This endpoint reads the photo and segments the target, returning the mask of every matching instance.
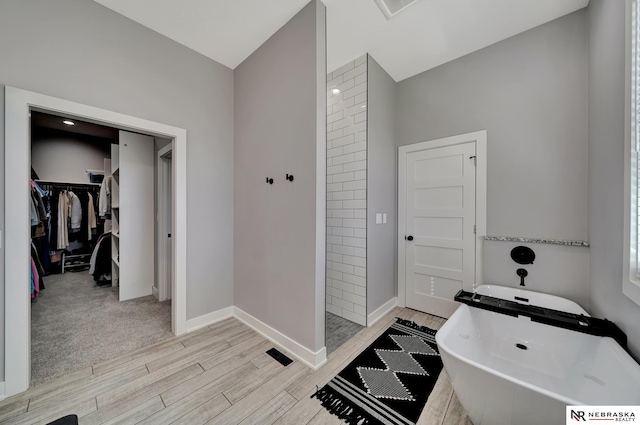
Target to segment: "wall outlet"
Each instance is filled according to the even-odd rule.
[[[376,224],[381,224],[383,220],[382,215],[381,213],[376,213]]]

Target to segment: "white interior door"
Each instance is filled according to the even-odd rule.
[[[119,139],[120,184],[119,189],[120,205],[119,228],[120,237],[119,256],[119,297],[120,301],[151,295],[155,276],[154,263],[154,141],[152,137],[120,130]]]
[[[167,254],[165,259],[166,263],[166,281],[165,292],[166,296],[164,299],[171,299],[172,283],[172,241],[171,237],[172,231],[172,171],[171,154],[165,159],[167,166],[167,189],[166,196],[168,199],[166,205],[166,210],[167,214],[166,223],[167,228],[166,239]]]
[[[157,157],[158,181],[158,205],[157,210],[158,214],[157,229],[157,263],[156,268],[157,272],[158,296],[159,301],[164,301],[171,298],[172,273],[172,266],[173,262],[172,255],[172,204],[173,195],[172,188],[172,145],[170,144],[158,151]]]
[[[459,305],[452,299],[460,289],[473,290],[476,264],[475,241],[476,195],[476,142],[468,143],[421,150],[406,153],[405,260],[406,291],[405,302],[407,307],[448,318]]]

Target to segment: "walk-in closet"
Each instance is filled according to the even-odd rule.
[[[158,163],[162,164],[159,151],[170,151],[170,141],[79,120],[31,111],[31,176],[28,187],[31,194],[31,278],[30,282],[31,312],[31,386],[36,385],[56,377],[97,364],[172,336],[171,323],[170,277],[165,275],[171,262],[166,249],[157,249],[171,244],[166,230],[158,228],[158,199],[171,199],[167,194],[157,194],[168,185],[158,183],[159,178],[170,180],[170,176],[158,172]],[[165,287],[158,289],[158,269]]]

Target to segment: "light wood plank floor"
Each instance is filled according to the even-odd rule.
[[[437,329],[442,325],[444,319],[407,309],[396,308],[370,328],[365,328],[330,355],[326,365],[315,372],[297,361],[284,368],[264,352],[274,345],[237,320],[228,319],[184,336],[174,338],[78,371],[34,387],[25,392],[0,402],[0,424],[45,424],[67,414],[78,414],[81,424],[239,424],[243,425],[258,424],[298,425],[341,424],[340,420],[326,412],[317,400],[309,398],[317,386],[323,386],[399,317]],[[452,389],[450,382],[443,370],[419,420],[419,425],[471,425]]]

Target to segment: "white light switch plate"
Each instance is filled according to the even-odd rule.
[[[381,213],[376,213],[376,224],[381,224],[383,219]]]
[[[387,223],[387,215],[388,214],[384,213],[382,215],[382,223],[385,224]]]

